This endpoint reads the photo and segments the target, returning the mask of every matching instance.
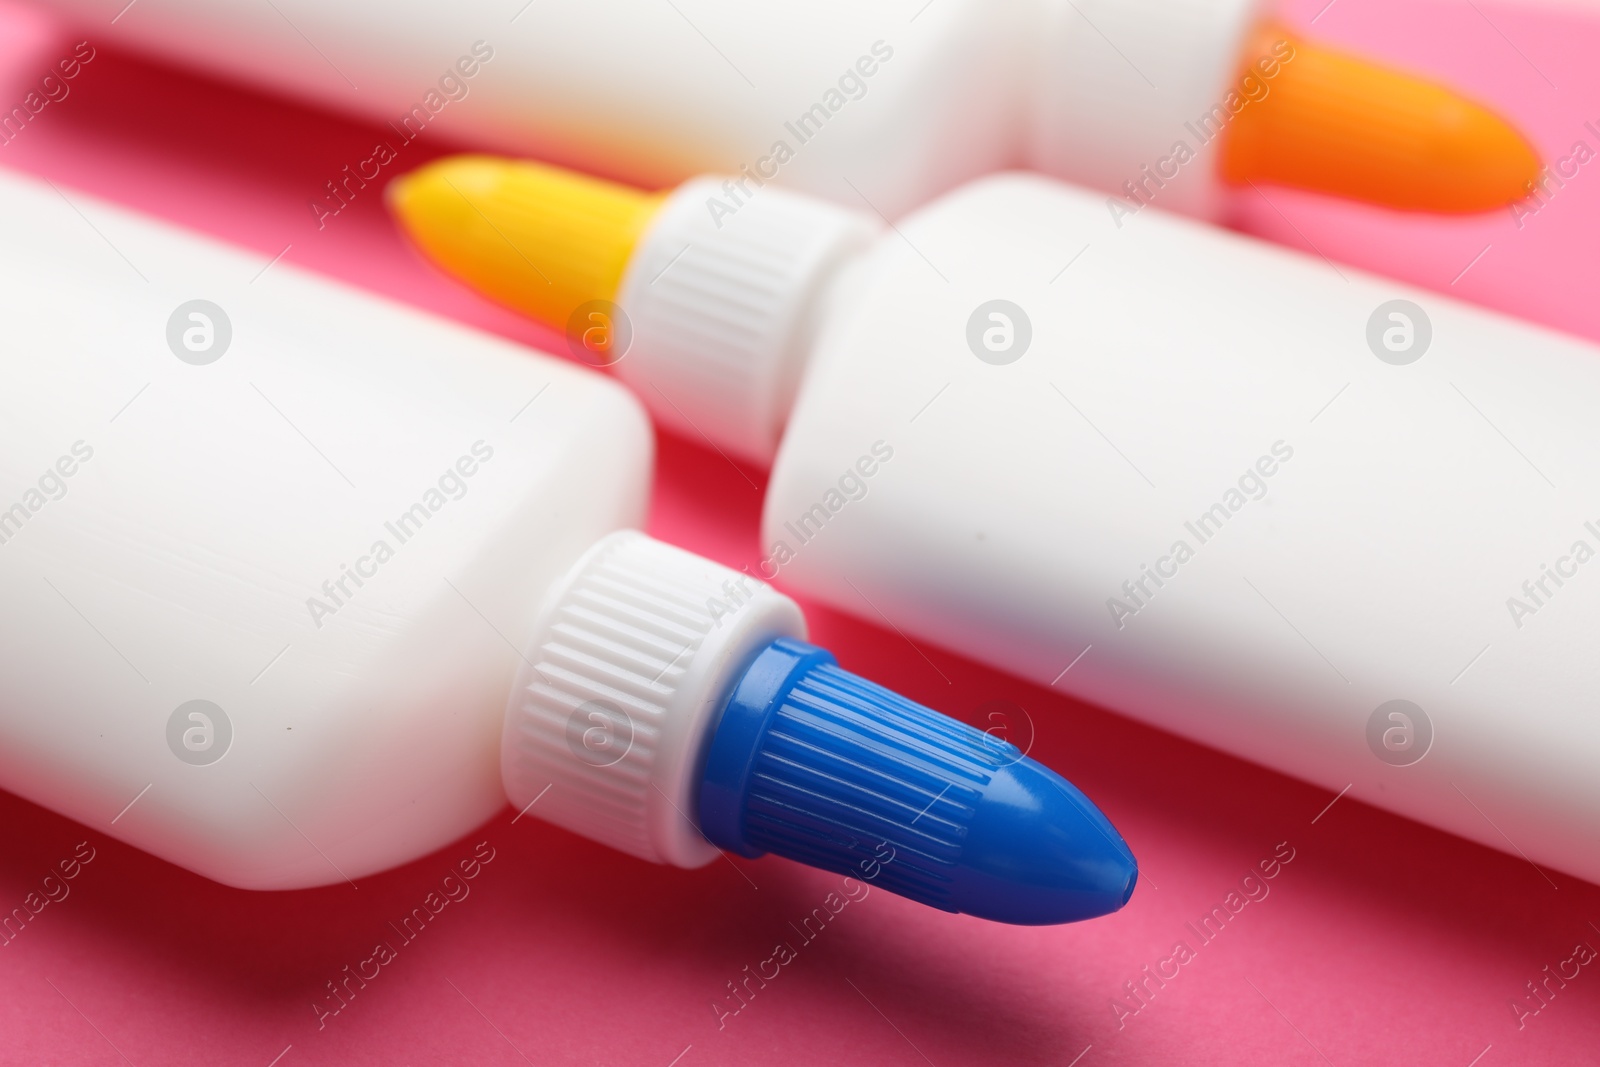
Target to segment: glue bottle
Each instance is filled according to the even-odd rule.
[[[726,178],[697,178],[662,197],[533,164],[470,156],[435,162],[390,188],[394,211],[425,253],[487,294],[586,340],[666,427],[731,457],[770,465],[758,577],[1033,681],[1488,845],[1600,882],[1600,727],[1592,636],[1600,631],[1599,486],[1595,475],[1600,349],[1540,328],[1156,210],[1113,221],[1098,196],[1034,174],[994,175],[961,188],[887,228],[872,216],[771,187],[720,220],[707,210]]]
[[[308,195],[309,212],[323,228],[370,183],[407,169],[411,142],[444,139],[553,161],[660,189],[702,173],[727,172],[738,188],[724,199],[734,209],[767,182],[789,186],[893,218],[981,174],[1023,165],[1104,192],[1107,211],[1137,211],[1148,205],[1210,218],[1225,212],[1229,191],[1274,182],[1404,209],[1455,212],[1496,209],[1526,196],[1540,163],[1523,137],[1500,117],[1446,87],[1323,47],[1277,24],[1265,0],[773,0],[553,0],[393,5],[379,0],[139,0],[52,0],[47,6],[101,39],[367,119],[380,127],[373,148]]]
[[[1013,923],[1057,923],[1117,910],[1134,890],[1134,858],[1101,813],[1066,781],[1009,744],[848,673],[807,636],[799,607],[761,581],[638,533],[649,490],[653,438],[638,403],[602,376],[45,184],[0,173],[0,211],[11,221],[0,257],[0,304],[7,335],[0,390],[0,786],[203,875],[240,888],[283,889],[349,882],[429,854],[488,820],[507,805],[655,863],[698,868],[726,851],[787,856],[950,910]]]

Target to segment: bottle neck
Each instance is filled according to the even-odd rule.
[[[732,688],[745,667],[778,637],[805,637],[804,617],[793,601],[750,576],[628,529],[601,538],[547,593],[508,702],[501,747],[501,777],[513,806],[575,832],[650,861],[690,868],[709,863],[717,854],[694,819],[706,744]]]
[[[603,537],[550,591],[507,708],[502,745],[502,777],[512,803],[521,811],[647,860],[687,867],[704,866],[724,848],[752,858],[768,852],[851,877],[942,909],[1015,923],[1062,923],[1114,911],[1127,901],[1136,877],[1136,861],[1106,818],[1070,784],[1014,747],[840,668],[831,653],[803,641],[804,622],[794,602],[746,575],[630,530]]]
[[[612,368],[637,393],[660,425],[715,448],[765,466],[771,462],[795,398],[811,345],[829,305],[823,298],[835,276],[876,238],[880,228],[874,218],[743,176],[689,180],[668,197],[646,231],[627,268],[616,302],[632,336],[628,347]]]
[[[1133,212],[1147,205],[1204,218],[1217,217],[1225,204],[1219,168],[1221,134],[1231,115],[1228,96],[1236,90],[1250,35],[1261,20],[1268,0],[1190,0],[1179,4],[1155,0],[1041,0],[1043,22],[1036,37],[1025,155],[1028,165],[1057,178],[1106,192]]]

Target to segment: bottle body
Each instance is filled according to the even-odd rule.
[[[1113,224],[1098,198],[1040,179],[1006,175],[974,184],[911,217],[837,281],[769,486],[761,577],[1092,702],[1462,835],[1595,880],[1600,726],[1588,708],[1600,679],[1584,638],[1600,624],[1600,586],[1583,568],[1600,547],[1600,490],[1590,469],[1600,353],[1582,343],[1152,212]]]
[[[1175,140],[1192,141],[1202,157],[1162,179],[1161,205],[1204,214],[1218,206],[1215,156],[1183,128],[1222,101],[1237,73],[1242,42],[1260,14],[1260,0],[1190,0],[1180,5],[1131,0],[972,0],[864,5],[841,0],[749,6],[726,0],[667,6],[642,0],[559,0],[510,9],[478,1],[397,10],[371,1],[331,5],[291,0],[272,6],[229,0],[145,0],[122,17],[104,0],[69,0],[51,6],[110,39],[223,76],[357,115],[386,126],[385,141],[353,169],[366,181],[407,169],[404,146],[435,124],[452,139],[571,165],[658,189],[707,172],[728,173],[746,183],[728,202],[735,210],[767,180],[896,217],[966,180],[1006,167],[1028,165],[1123,196],[1123,184],[1171,155]],[[322,223],[341,206],[336,187],[310,208]]]
[[[0,587],[8,609],[0,620],[0,786],[216,880],[245,888],[286,888],[339,882],[413,859],[456,838],[503,806],[498,745],[507,698],[544,589],[604,533],[640,522],[649,484],[651,435],[635,400],[596,375],[313,277],[70,193],[4,175],[0,190],[12,226],[0,257],[8,340],[1,403]]]

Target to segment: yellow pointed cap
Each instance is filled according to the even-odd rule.
[[[1246,72],[1268,88],[1265,96],[1244,106],[1226,131],[1221,160],[1222,178],[1235,183],[1272,182],[1408,210],[1459,213],[1493,210],[1523,198],[1540,173],[1540,159],[1515,127],[1489,110],[1440,85],[1294,39],[1270,25],[1259,34],[1249,54],[1277,69],[1265,79],[1247,63]],[[1286,41],[1292,58],[1277,64],[1265,58],[1272,54],[1280,58]]]
[[[565,329],[575,309],[593,300],[614,301],[632,253],[665,197],[551,166],[479,155],[462,155],[430,163],[389,183],[386,199],[404,231],[440,267],[495,300],[557,329]]]

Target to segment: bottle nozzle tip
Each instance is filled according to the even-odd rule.
[[[1262,94],[1243,101],[1226,130],[1221,164],[1224,179],[1237,183],[1272,182],[1402,209],[1443,213],[1467,213],[1498,209],[1524,197],[1540,174],[1540,159],[1524,137],[1509,121],[1443,85],[1304,42],[1268,26],[1256,40],[1262,58],[1247,61],[1245,79]]]
[[[434,161],[391,181],[385,193],[388,206],[406,235],[439,267],[487,295],[556,329],[564,329],[573,310],[590,301],[614,299],[633,251],[660,202],[659,196],[544,164],[469,153]]]
[[[962,912],[1015,924],[1038,925],[1077,921],[1116,912],[1130,899],[1137,879],[1137,861],[1111,823],[1079,790],[1046,766],[1024,756],[996,774],[984,791],[984,798],[972,820],[956,878],[956,900]]]
[[[700,795],[700,829],[717,846],[749,856],[771,852],[866,881],[935,907],[1008,923],[1038,925],[1070,922],[1115,912],[1130,898],[1138,874],[1135,858],[1105,816],[1072,784],[1009,744],[840,669],[830,653],[785,637],[765,648],[738,681],[713,733]]]

